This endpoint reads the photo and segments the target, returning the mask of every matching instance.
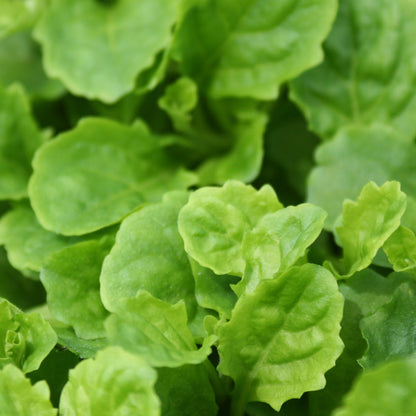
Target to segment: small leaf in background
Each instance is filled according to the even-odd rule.
[[[348,277],[370,265],[374,257],[390,235],[399,227],[401,219],[406,207],[406,196],[400,189],[400,183],[392,181],[384,183],[380,188],[373,182],[369,182],[362,190],[356,202],[348,200],[344,201],[341,225],[335,229],[343,249],[343,264],[339,272],[342,277]]]
[[[117,1],[111,4],[93,0],[54,0],[49,5],[35,29],[35,38],[40,42],[44,56],[45,69],[52,78],[58,78],[73,94],[110,103],[115,101],[134,89],[136,77],[143,71],[152,66],[158,52],[169,46],[171,39],[171,30],[178,13],[176,0],[146,0],[138,2],[134,0]],[[88,19],[80,19],[79,16],[88,16]]]
[[[114,242],[113,235],[108,235],[99,240],[93,240],[79,243],[55,253],[49,257],[41,272],[40,278],[47,292],[47,303],[52,316],[62,322],[72,326],[79,338],[90,339],[104,337],[104,321],[108,314],[101,301],[99,279],[104,258],[109,252]]]
[[[83,120],[72,130],[62,134],[39,150],[33,162],[34,172],[30,182],[30,195],[31,203],[40,223],[47,229],[67,235],[79,235],[94,231],[117,222],[144,202],[159,200],[164,193],[173,189],[183,189],[194,183],[195,177],[192,173],[183,170],[163,152],[157,137],[151,135],[142,122],[129,126],[101,118],[88,118]]]
[[[28,101],[21,87],[17,85],[13,85],[5,89],[0,85],[0,200],[7,199],[20,199],[27,196],[27,183],[32,172],[31,163],[32,158],[37,148],[44,142],[44,138],[38,129],[34,120],[31,114]]]
[[[0,370],[0,414],[6,416],[6,415],[21,416],[57,416],[57,410],[53,408],[49,398],[49,390],[46,381],[40,381],[32,386],[30,382],[19,369],[12,365],[8,365]]]
[[[416,52],[416,47],[413,41],[416,35],[416,3],[405,0],[390,1],[386,0],[369,0],[363,5],[362,0],[344,0],[340,2],[338,15],[330,35],[324,44],[325,60],[321,65],[303,74],[291,83],[291,97],[301,107],[309,121],[311,129],[325,139],[331,138],[345,125],[358,125],[367,126],[378,123],[391,127],[403,138],[409,142],[413,140],[416,133],[416,124],[414,114],[416,110],[416,81],[414,75],[415,66],[413,59]]]
[[[299,3],[293,0],[282,1],[271,4],[266,0],[249,1],[245,0],[237,2],[229,0],[220,1],[211,0],[197,3],[186,15],[175,33],[174,56],[179,59],[182,71],[196,80],[211,96],[216,98],[229,96],[248,97],[265,100],[276,98],[279,85],[322,61],[321,43],[329,31],[336,12],[336,2],[331,0],[310,0]]]
[[[363,373],[357,380],[352,389],[345,398],[343,406],[331,415],[336,416],[406,416],[415,414],[416,410],[416,358],[412,357],[383,364],[376,368]]]
[[[0,302],[0,368],[11,363],[22,369],[23,372],[30,372],[38,369],[44,359],[49,353],[55,345],[57,341],[57,337],[54,331],[48,322],[40,315],[36,313],[26,314],[3,298]]]
[[[231,376],[236,383],[232,401],[233,414],[242,416],[246,404],[251,401],[262,401],[268,403],[277,411],[286,400],[300,397],[304,392],[323,388],[325,384],[324,373],[333,367],[343,347],[339,334],[342,316],[343,300],[334,278],[328,270],[316,265],[306,264],[300,267],[293,267],[277,279],[263,281],[254,292],[241,297],[235,306],[230,322],[218,326],[220,364],[218,368],[221,373]]]
[[[201,348],[197,349],[193,336],[187,325],[187,318],[185,305],[183,301],[179,302],[174,306],[155,298],[145,291],[139,291],[135,298],[124,298],[119,304],[114,314],[110,315],[105,324],[107,335],[111,344],[121,346],[126,350],[144,357],[149,364],[155,367],[177,367],[187,364],[198,364],[204,361],[211,352],[211,345],[215,340],[216,336],[206,338]]]
[[[76,242],[73,238],[65,237],[46,230],[40,225],[33,211],[28,204],[22,204],[11,210],[1,217],[0,222],[0,244],[4,245],[7,251],[8,259],[13,266],[29,277],[38,279],[38,275],[47,258],[53,253]]]
[[[416,354],[416,336],[415,332],[416,310],[416,285],[410,283],[404,283],[397,288],[391,301],[383,305],[372,314],[363,318],[360,325],[362,333],[368,344],[368,348],[363,357],[359,362],[365,369],[374,367],[384,362]]]
[[[60,415],[65,416],[114,416],[133,415],[160,416],[160,402],[154,390],[157,374],[142,358],[131,354],[118,347],[109,347],[99,352],[96,357],[82,361],[69,374],[69,380],[62,392],[60,403]]]
[[[204,187],[191,194],[188,202],[179,213],[179,231],[184,241],[187,253],[203,266],[211,269],[217,274],[231,274],[241,276],[244,271],[245,262],[241,254],[241,246],[245,232],[253,228],[264,215],[282,208],[272,188],[266,185],[258,191],[251,186],[245,185],[237,181],[228,181],[221,187]]]
[[[389,262],[393,265],[393,269],[398,272],[403,271],[407,271],[415,274],[416,262],[416,236],[410,229],[400,226],[387,240],[384,245],[383,248],[388,258]]]

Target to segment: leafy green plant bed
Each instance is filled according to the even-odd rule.
[[[0,415],[29,416],[407,416],[416,414],[416,368],[415,345],[416,305],[416,62],[416,2],[361,0],[147,0],[0,0]]]

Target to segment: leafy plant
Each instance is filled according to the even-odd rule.
[[[416,413],[415,315],[416,305],[416,124],[415,51],[416,3],[403,0],[284,0],[273,2],[266,0],[0,0],[0,387],[0,415],[125,416],[408,416]]]

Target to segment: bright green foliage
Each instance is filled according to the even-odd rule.
[[[32,209],[27,205],[21,204],[9,212],[0,219],[0,244],[4,244],[8,254],[8,259],[13,266],[24,274],[30,277],[37,277],[38,273],[41,269],[49,255],[75,242],[71,238],[62,236],[46,230],[40,225]]]
[[[374,182],[369,182],[362,190],[356,202],[348,200],[344,202],[341,223],[336,229],[339,240],[343,248],[343,263],[340,274],[347,278],[358,271],[368,267],[378,251],[390,235],[399,227],[401,218],[406,208],[406,195],[400,191],[400,184],[397,182],[387,182],[379,188]]]
[[[375,313],[364,318],[361,322],[361,329],[364,337],[368,344],[368,349],[359,363],[365,368],[369,368],[374,367],[384,362],[416,354],[415,341],[414,324],[416,317],[416,302],[415,297],[416,287],[410,283],[403,283],[395,291],[391,302],[387,303],[375,311]]]
[[[234,378],[235,386],[233,401],[233,415],[242,415],[246,403],[250,401],[263,401],[270,404],[277,411],[286,400],[299,397],[306,391],[320,389],[325,385],[324,373],[334,365],[342,350],[342,343],[339,337],[339,323],[342,316],[343,299],[337,288],[335,279],[328,271],[319,266],[308,264],[300,267],[294,267],[276,279],[262,282],[254,293],[241,297],[237,303],[230,321],[218,327],[220,360],[219,371]]]
[[[129,216],[123,221],[116,238],[116,242],[109,255],[104,262],[100,278],[101,286],[101,296],[105,307],[111,311],[115,311],[122,298],[129,297],[134,297],[139,289],[144,289],[157,298],[175,305],[180,299],[185,301],[189,321],[198,320],[201,312],[195,298],[195,285],[191,268],[177,228],[177,220],[178,212],[188,199],[188,194],[184,192],[173,192],[165,195],[162,203],[147,206]],[[123,280],[123,286],[118,283]]]
[[[162,416],[216,416],[218,409],[215,400],[215,395],[206,370],[203,365],[192,366],[191,364],[177,368],[158,368],[158,378],[155,389],[162,402]],[[183,381],[178,384],[178,380]]]
[[[171,28],[177,17],[177,0],[148,0],[137,2],[133,0],[123,0],[108,4],[93,0],[53,0],[36,27],[35,37],[42,45],[46,70],[50,76],[60,79],[72,93],[85,96],[91,99],[97,98],[105,102],[113,102],[134,89],[136,76],[153,64],[157,53],[169,45],[171,37]],[[88,15],[88,19],[80,18]],[[154,30],[155,24],[159,30]],[[127,49],[131,52],[126,54]]]
[[[43,142],[44,138],[38,129],[30,111],[27,99],[22,89],[15,85],[5,89],[0,84],[0,200],[7,199],[19,199],[27,196],[27,183],[32,172],[31,165],[31,161],[35,151]]]
[[[5,416],[57,416],[57,410],[53,408],[49,400],[49,390],[46,381],[40,381],[32,386],[30,382],[19,369],[11,365],[6,365],[0,372],[0,415]]]
[[[89,339],[104,337],[104,328],[103,323],[108,314],[101,301],[99,279],[104,258],[108,253],[114,242],[112,234],[99,240],[92,240],[76,244],[51,255],[42,270],[40,278],[46,290],[48,305],[51,313],[54,317],[62,322],[72,326],[79,337]]]
[[[371,128],[348,128],[340,131],[335,138],[319,147],[315,155],[318,165],[313,169],[309,178],[308,191],[308,201],[325,209],[328,213],[327,228],[333,230],[335,222],[342,211],[342,204],[345,199],[356,199],[364,185],[371,180],[380,185],[389,180],[395,180],[400,181],[402,190],[408,195],[408,217],[405,213],[406,224],[410,227],[416,227],[415,213],[416,183],[413,173],[416,168],[416,148],[413,144],[404,142],[390,129],[378,126]]]
[[[144,202],[157,200],[169,189],[184,188],[193,183],[195,175],[179,170],[175,162],[166,155],[156,137],[149,134],[142,122],[129,127],[106,119],[91,118],[82,120],[74,130],[62,134],[56,139],[43,146],[36,155],[33,163],[34,171],[30,184],[31,203],[40,222],[45,228],[67,235],[77,235],[87,233],[117,222]]]
[[[268,213],[276,211],[282,207],[274,192],[268,185],[257,191],[252,186],[247,186],[236,181],[229,181],[221,188],[208,187],[202,188],[191,195],[188,202],[181,210],[179,216],[179,231],[184,241],[187,253],[203,266],[211,268],[217,274],[229,274],[240,275],[244,272],[245,262],[241,254],[241,246],[245,232],[253,228],[262,217]]]
[[[237,2],[230,0],[208,0],[197,3],[188,13],[178,29],[175,40],[175,55],[178,56],[184,73],[193,77],[211,96],[216,98],[228,96],[249,97],[260,99],[272,99],[276,98],[279,85],[320,62],[322,58],[321,43],[328,33],[336,11],[336,2],[332,0],[307,0],[300,3],[294,0],[287,0],[276,2],[272,5],[266,0],[245,0]]]
[[[57,338],[55,333],[49,323],[47,322],[37,313],[26,314],[3,298],[0,302],[0,368],[8,364],[13,364],[21,368],[23,372],[30,372],[38,369],[42,361],[48,354],[56,344]]]
[[[352,390],[345,398],[344,406],[335,412],[332,416],[405,416],[413,414],[416,410],[416,358],[408,358],[387,363],[373,370],[364,373],[356,382]]]
[[[341,0],[338,15],[333,29],[324,45],[325,59],[321,65],[303,74],[291,84],[292,97],[302,108],[310,123],[310,127],[325,139],[330,138],[342,127],[348,125],[359,125],[366,126],[378,123],[390,126],[407,141],[412,141],[416,132],[416,124],[414,114],[416,110],[416,100],[413,56],[416,52],[416,47],[413,41],[416,35],[416,3],[405,0],[399,0],[392,2],[388,0],[368,0],[364,3],[360,0]]]
[[[404,271],[415,272],[416,262],[416,236],[410,229],[400,226],[389,238],[384,244],[383,249],[387,255],[387,256],[395,271]]]
[[[70,371],[69,380],[63,390],[60,403],[60,415],[65,416],[122,416],[131,414],[143,416],[160,416],[160,403],[154,391],[154,384],[156,380],[156,372],[142,359],[119,348],[112,347],[103,350],[98,353],[95,359],[84,360],[74,369]]]
[[[161,367],[177,367],[186,364],[197,364],[203,362],[211,352],[210,346],[216,338],[209,337],[204,340],[204,344],[198,351],[194,339],[187,325],[187,320],[185,304],[182,302],[172,305],[155,298],[145,291],[139,291],[135,298],[123,298],[114,313],[109,317],[105,324],[109,340],[113,344],[119,345],[129,351],[144,357],[152,366]]]

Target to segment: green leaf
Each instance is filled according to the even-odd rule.
[[[266,184],[258,192],[252,187],[236,181],[227,181],[222,188],[204,187],[191,194],[188,202],[179,213],[179,231],[184,241],[187,253],[203,266],[211,268],[217,274],[231,274],[241,276],[245,267],[245,261],[241,254],[241,246],[245,232],[253,228],[264,215],[282,208],[272,188]]]
[[[215,340],[216,336],[206,338],[202,347],[198,350],[195,344],[194,338],[187,325],[186,307],[183,301],[178,302],[175,306],[157,299],[147,292],[140,289],[135,298],[125,298],[121,300],[114,314],[110,315],[105,324],[108,338],[111,344],[118,345],[130,352],[137,354],[145,358],[148,363],[155,367],[179,367],[185,364],[197,364],[203,362],[211,352],[211,345]]]
[[[212,386],[209,380],[208,374],[203,365],[188,365],[177,368],[158,368],[158,379],[155,386],[156,391],[161,400],[162,406],[161,416],[216,416],[218,411]]]
[[[367,126],[377,123],[381,123],[391,127],[408,142],[412,141],[416,133],[416,124],[414,116],[416,109],[416,96],[414,92],[416,85],[412,61],[416,51],[416,47],[413,41],[416,35],[416,5],[406,0],[391,1],[385,0],[380,1],[370,0],[364,4],[359,0],[342,0],[340,4],[339,12],[332,31],[324,45],[325,59],[321,65],[303,74],[291,83],[291,98],[297,102],[304,112],[310,123],[310,128],[324,138],[331,138],[342,127],[348,125],[358,125]]]
[[[32,172],[31,165],[31,160],[36,149],[44,142],[44,138],[40,133],[31,115],[29,105],[26,97],[22,89],[18,85],[13,85],[6,89],[0,86],[0,199],[19,199],[27,196],[27,183]]]
[[[393,269],[398,272],[403,271],[415,272],[416,262],[416,236],[410,229],[400,226],[387,240],[384,245],[383,248],[390,262],[393,266]]]
[[[385,304],[375,311],[375,313],[362,319],[360,326],[364,337],[367,340],[368,348],[363,358],[358,362],[366,369],[374,367],[384,362],[416,354],[415,341],[416,341],[414,328],[416,317],[416,286],[410,283],[404,283],[397,288],[391,301]]]
[[[50,256],[41,272],[40,278],[47,292],[47,301],[51,314],[57,319],[73,327],[76,333],[80,338],[89,339],[104,337],[104,321],[108,314],[101,301],[99,279],[104,258],[109,252],[114,242],[113,234],[98,240],[93,240],[79,243],[64,249]]]
[[[37,313],[25,314],[16,307],[4,299],[0,300],[0,368],[11,363],[21,368],[23,372],[30,372],[38,369],[42,361],[49,353],[55,345],[57,341],[56,335],[50,324],[46,321]]]
[[[277,279],[263,281],[254,292],[241,297],[235,306],[230,322],[218,326],[220,362],[218,369],[221,373],[231,376],[235,382],[235,390],[233,394],[233,415],[242,415],[247,401],[262,401],[268,403],[277,411],[286,400],[300,397],[305,391],[321,389],[325,384],[324,373],[335,365],[335,361],[341,353],[343,345],[339,337],[340,323],[342,317],[343,299],[339,292],[334,277],[325,269],[316,265],[306,264],[300,267],[293,267]]]
[[[46,71],[52,78],[58,78],[73,94],[110,103],[115,101],[134,89],[136,77],[142,72],[152,66],[158,52],[169,46],[171,39],[171,30],[178,13],[176,0],[146,0],[138,2],[134,0],[123,0],[108,4],[94,0],[53,0],[36,26],[34,34],[42,46]],[[88,15],[88,19],[79,18]]]
[[[194,182],[195,178],[193,174],[179,169],[178,165],[165,154],[157,137],[151,135],[142,123],[127,126],[106,119],[85,118],[73,130],[63,133],[54,140],[43,146],[37,153],[33,162],[34,172],[30,182],[29,191],[32,205],[40,223],[47,229],[67,235],[77,235],[87,233],[117,222],[144,202],[158,200],[168,190],[185,188]]]
[[[412,173],[416,168],[416,148],[413,144],[401,142],[397,135],[389,129],[382,127],[373,127],[371,128],[350,128],[342,130],[335,138],[319,147],[316,153],[316,158],[318,165],[311,173],[308,186],[308,201],[321,207],[328,212],[327,228],[332,229],[336,220],[342,211],[342,204],[345,199],[356,199],[367,182],[372,181],[380,185],[389,180],[396,180],[400,182],[403,190],[408,196],[408,212],[404,217],[404,224],[412,228],[416,227],[415,213],[416,181]]]
[[[160,402],[154,391],[154,386],[157,376],[156,371],[149,366],[142,358],[131,354],[117,347],[110,347],[98,353],[95,359],[87,359],[78,364],[69,374],[69,380],[62,392],[60,403],[60,415],[65,416],[114,416],[133,415],[160,416]]]
[[[373,182],[369,182],[362,190],[356,202],[348,200],[343,203],[342,224],[335,229],[343,249],[343,263],[340,273],[342,277],[349,277],[356,272],[369,266],[378,251],[383,245],[389,236],[399,227],[401,218],[406,208],[406,195],[400,191],[400,183],[392,181],[379,187]]]
[[[195,79],[211,96],[216,98],[228,96],[249,97],[260,99],[272,99],[276,98],[279,85],[320,62],[322,58],[321,43],[328,33],[336,12],[336,2],[332,0],[310,0],[299,3],[293,0],[278,1],[272,4],[266,0],[245,0],[237,2],[229,0],[221,1],[209,0],[198,3],[187,13],[176,34],[175,43],[175,55],[179,58],[183,72]]]
[[[40,225],[33,211],[29,205],[23,204],[13,209],[0,218],[0,244],[4,244],[7,251],[10,263],[28,277],[37,278],[38,274],[45,263],[46,259],[53,253],[76,242],[73,240],[75,239],[62,236],[46,230]]]
[[[6,87],[16,82],[20,83],[24,88],[30,98],[35,99],[52,99],[57,97],[64,92],[64,88],[60,82],[47,78],[42,65],[42,59],[39,46],[32,39],[29,32],[19,32],[4,39],[0,39],[0,84]]]
[[[8,365],[0,370],[0,415],[27,416],[57,416],[57,410],[53,408],[49,398],[49,390],[46,381],[40,381],[32,386],[30,382],[19,369],[12,365]]]
[[[145,290],[155,297],[171,304],[175,304],[181,300],[185,302],[189,323],[195,322],[195,330],[199,333],[198,326],[202,327],[202,323],[196,322],[200,319],[201,309],[195,300],[195,285],[188,257],[183,247],[183,243],[177,229],[178,212],[188,199],[188,194],[184,192],[173,192],[165,195],[161,203],[147,206],[127,217],[122,223],[116,238],[116,242],[110,253],[104,261],[100,278],[101,288],[101,296],[104,306],[110,311],[115,311],[122,298],[129,297],[134,297],[139,289]]]
[[[416,358],[413,357],[384,364],[375,369],[364,372],[356,382],[353,388],[345,398],[343,407],[334,412],[332,416],[407,416],[415,413],[416,409]]]

